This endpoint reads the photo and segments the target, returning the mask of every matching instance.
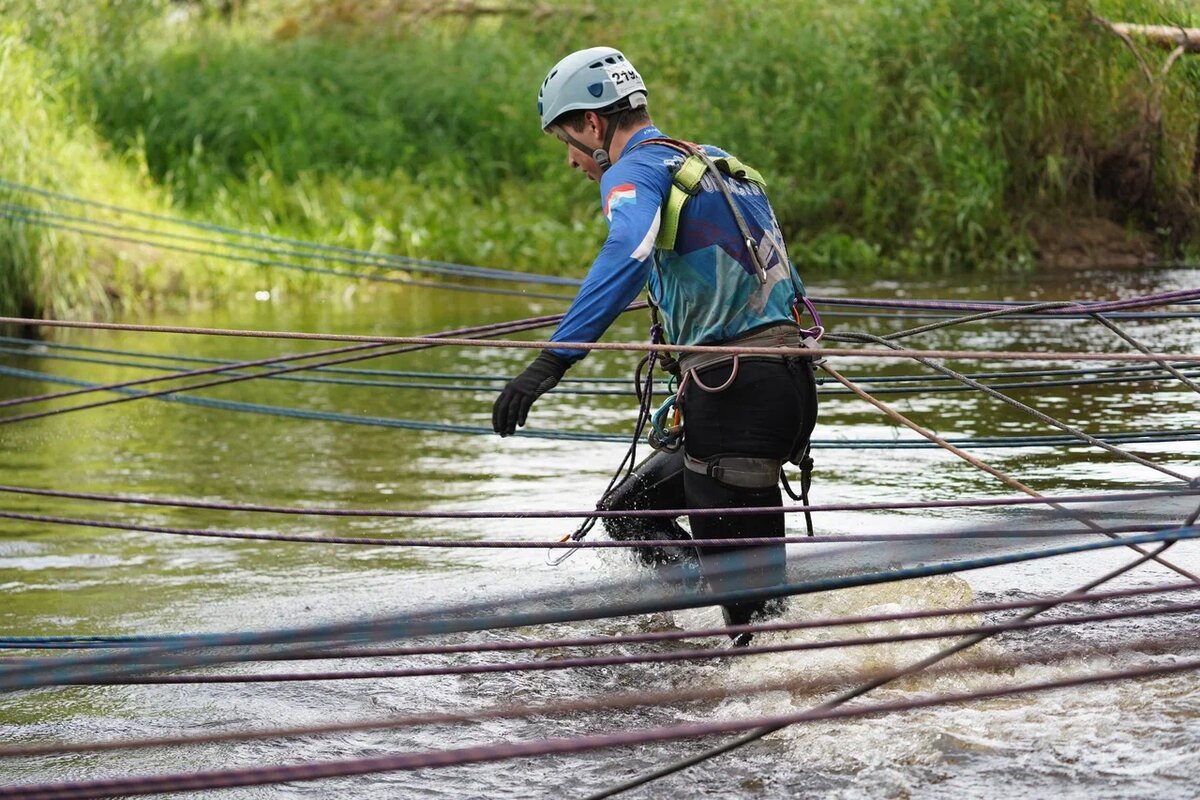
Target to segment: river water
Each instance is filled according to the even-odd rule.
[[[825,696],[804,692],[742,693],[765,680],[835,676],[910,663],[948,643],[944,641],[721,659],[696,663],[472,676],[292,683],[54,688],[0,695],[0,743],[154,736],[476,709],[496,704],[577,701],[623,691],[728,687],[735,697],[687,705],[286,740],[0,760],[0,784],[293,763],[566,736],[800,711]],[[592,507],[625,449],[624,444],[402,430],[144,400],[0,427],[0,484],[283,505],[450,510],[576,509]],[[555,569],[540,550],[438,550],[217,540],[0,519],[0,635],[135,634],[261,630],[407,613],[471,601],[501,601],[545,590],[590,588],[643,575],[624,552],[585,550]],[[848,721],[800,724],[630,796],[1008,797],[1024,793],[1070,797],[1193,797],[1200,774],[1200,675],[1180,675]],[[712,745],[711,738],[538,759],[201,793],[221,797],[576,797]],[[944,450],[832,447],[856,439],[912,439],[878,411],[823,385],[813,502],[942,500],[1013,492]],[[409,335],[560,311],[559,303],[413,289],[324,304],[245,298],[224,308],[150,320],[161,324]],[[1064,592],[1134,559],[1129,551],[1114,549],[945,576],[809,595],[791,602],[788,619],[924,609]],[[338,519],[100,504],[0,494],[0,509],[151,524],[311,535],[552,539],[571,530],[571,521]],[[494,384],[438,390],[276,380],[247,382],[205,391],[203,397],[368,416],[488,426]],[[937,281],[814,281],[813,295],[1016,300],[1109,299],[1191,287],[1197,272],[1160,270]],[[1092,433],[1200,429],[1200,397],[1175,381],[1014,391],[1021,400]],[[1092,447],[969,450],[1039,491],[1055,494],[1180,487],[1177,480]],[[1110,334],[1087,320],[973,324],[924,335],[916,345],[981,350],[1128,350]],[[1053,430],[978,394],[916,391],[880,397],[939,434],[956,437],[1050,434]],[[1116,655],[904,681],[869,696],[880,702],[1158,663],[1190,654],[1147,647]],[[247,360],[318,346],[251,339],[79,331],[54,334],[52,342],[115,351]],[[981,646],[991,657],[1175,635],[1200,621],[1194,614],[1010,634]],[[818,513],[820,534],[929,532],[1016,522],[1017,511],[956,510]],[[529,428],[625,434],[633,423],[633,398],[554,393],[537,403]],[[48,348],[0,355],[0,365],[98,383],[143,376],[146,371],[97,361],[130,361],[127,355]],[[513,375],[529,357],[524,351],[444,349],[366,361],[367,368],[481,375]],[[523,630],[529,637],[627,633],[719,623],[714,609]],[[1200,319],[1168,318],[1121,323],[1157,351],[1196,352]],[[1200,475],[1196,443],[1134,444],[1133,452],[1185,475]],[[789,547],[797,574],[823,574],[841,558],[829,545]],[[583,377],[626,376],[633,356],[596,353],[571,373]],[[760,637],[766,642],[932,628],[934,621]],[[919,372],[911,365],[842,358],[836,367],[859,379]],[[828,328],[886,333],[921,321],[829,315]],[[0,375],[0,399],[63,389],[57,383]],[[1149,564],[1108,586],[1130,589],[1179,579],[1163,567]],[[881,564],[921,560],[918,553],[896,546],[854,551]],[[646,320],[631,313],[610,334],[611,340],[641,340]],[[1200,546],[1182,542],[1169,555],[1180,566],[1200,571]],[[1187,515],[1183,503],[1136,511],[1167,522]],[[228,671],[327,668],[318,662],[224,668]],[[1020,365],[979,362],[971,370],[1015,369]],[[1159,600],[1118,601],[1105,608],[1146,606]],[[803,533],[802,517],[791,515],[789,533]],[[341,666],[394,666],[394,658]]]

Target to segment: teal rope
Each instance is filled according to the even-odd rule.
[[[969,375],[972,379],[1055,375],[1081,375],[1106,372],[1111,377],[995,383],[987,385],[995,389],[1013,389],[1118,384],[1171,381],[1176,379],[1156,367],[1136,367],[1089,368],[981,373]],[[0,342],[20,344],[18,348],[0,347],[0,353],[22,355],[112,366],[174,371],[174,366],[69,356],[33,352],[38,347],[84,351],[121,355],[131,358],[171,360],[177,362],[216,364],[238,363],[231,359],[203,358],[105,349],[49,342],[32,343],[24,339],[0,336]],[[340,380],[292,375],[263,375],[266,379],[297,382],[407,389],[428,389],[452,391],[491,391],[498,387],[443,383],[395,382],[376,380]],[[946,393],[972,391],[970,386],[926,386],[916,389],[875,385],[883,383],[940,383],[951,379],[939,375],[861,376],[857,382],[874,386],[872,394],[899,394],[921,391],[927,393]],[[512,376],[501,374],[484,375],[368,369],[314,367],[312,371],[364,375],[427,378],[444,381],[459,380],[506,382]],[[551,391],[561,394],[628,397],[634,393],[628,389],[573,389],[566,386],[583,383],[629,384],[628,378],[567,378]],[[837,386],[831,387],[821,386],[823,395],[850,395],[849,390]],[[1185,371],[1187,377],[1200,377],[1200,370]]]
[[[503,280],[507,279],[568,286],[579,286],[583,281],[567,277],[475,266],[411,257],[376,253],[357,249],[250,231],[124,207],[0,179],[0,185],[11,190],[74,204],[209,232],[328,253],[332,253],[377,262],[382,260],[400,267],[423,267],[444,270],[447,274],[452,273]],[[51,213],[25,206],[17,206],[38,213]]]
[[[11,212],[0,212],[5,217],[55,230],[60,230],[129,243],[149,245],[159,249],[186,254],[222,258],[263,267],[287,269],[314,274],[321,274],[401,285],[407,285],[467,292],[542,299],[571,300],[572,296],[549,293],[412,279],[297,264],[276,259],[224,253],[109,233],[105,233],[77,226],[52,222],[35,215],[21,217]]]
[[[181,394],[159,396],[153,399],[196,406],[290,418],[409,430],[476,435],[495,435],[490,427],[427,422],[405,419],[356,415],[205,398]],[[1081,446],[1077,438],[1069,436],[1046,435],[1015,437],[971,437],[947,438],[946,441],[961,447],[997,448],[1065,446]],[[835,440],[813,439],[813,447],[820,450],[843,449],[931,449],[940,446],[926,440],[857,439]],[[1200,441],[1200,430],[1180,430],[1116,433],[1099,438],[1108,443],[1167,443]],[[533,438],[566,441],[628,443],[628,436],[617,434],[521,429],[516,435]],[[0,375],[94,389],[101,384],[30,370],[0,366]],[[111,391],[132,396],[140,396],[146,393],[128,389]]]
[[[406,615],[342,624],[280,629],[257,633],[194,635],[167,640],[165,645],[140,648],[133,652],[111,652],[80,656],[33,659],[15,666],[0,667],[0,691],[24,690],[87,677],[109,677],[166,669],[253,660],[255,653],[214,653],[214,649],[279,644],[371,642],[420,636],[470,632],[648,614],[714,605],[756,601],[950,574],[1053,557],[1137,545],[1200,539],[1200,528],[1190,526],[1148,534],[860,574],[828,577],[762,588],[716,593],[689,593],[640,599],[626,599],[607,605],[572,606],[563,599],[578,600],[576,591],[548,593],[522,601],[543,604],[544,610],[495,613],[495,599],[443,609],[435,616]],[[630,597],[645,584],[630,582],[600,588],[617,597]]]

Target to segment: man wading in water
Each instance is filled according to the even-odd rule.
[[[550,340],[558,342],[595,342],[647,284],[652,305],[661,311],[665,342],[684,345],[801,346],[803,333],[796,321],[804,289],[791,263],[760,175],[723,151],[668,138],[650,122],[644,81],[629,61],[614,48],[598,47],[571,53],[549,72],[537,97],[542,128],[566,145],[568,164],[599,184],[610,232],[567,313]],[[686,354],[679,360],[677,405],[682,415],[682,449],[676,441],[652,455],[606,497],[603,506],[612,509],[668,508],[779,507],[782,503],[778,480],[783,461],[803,459],[818,411],[813,371],[809,358]],[[586,350],[548,348],[502,390],[493,407],[493,428],[503,437],[523,426],[534,400],[553,387]],[[711,590],[718,592],[775,585],[786,580],[783,544],[739,549],[737,570],[717,564],[728,548],[696,548]],[[692,537],[703,539],[784,536],[783,512],[728,517],[689,515]],[[662,518],[606,519],[607,532],[616,539],[688,539],[686,532],[673,520]],[[724,605],[727,624],[745,624],[755,613],[779,613],[782,603],[757,601]],[[748,633],[734,643],[749,643]]]

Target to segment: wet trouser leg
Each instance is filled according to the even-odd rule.
[[[605,510],[631,510],[685,508],[683,450],[673,452],[656,452],[640,463],[605,499],[601,505]],[[640,540],[674,540],[687,541],[691,538],[673,517],[605,517],[602,523],[610,538],[623,541]],[[657,567],[692,560],[691,549],[677,548],[646,547],[632,549],[635,558],[647,566]]]
[[[694,382],[688,384],[683,399],[685,448],[691,457],[705,460],[720,456],[741,456],[787,460],[805,446],[815,424],[817,403],[812,368],[806,359],[742,358],[733,384],[719,392],[707,392]],[[702,568],[713,592],[766,587],[786,582],[785,548],[782,544],[741,548],[698,548]],[[733,487],[709,476],[685,469],[683,477],[685,501],[689,509],[732,507],[782,506],[779,486],[757,489]],[[728,516],[689,515],[693,538],[701,539],[764,537],[783,537],[785,526],[783,513]],[[725,604],[726,620],[731,624],[744,624],[756,613],[773,610],[764,600]],[[734,365],[727,363],[700,370],[697,375],[707,387],[722,386],[729,378]]]

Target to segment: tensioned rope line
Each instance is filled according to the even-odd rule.
[[[201,407],[298,419],[406,430],[492,436],[494,432],[490,426],[424,421],[403,418],[377,417],[191,396],[182,387],[167,394],[158,394],[154,399]],[[946,439],[958,445],[990,449],[1067,446],[1079,443],[1077,438],[1064,435],[1026,435],[995,437],[959,437]],[[919,439],[834,438],[812,440],[813,449],[934,449],[938,444]],[[1115,432],[1103,436],[1104,441],[1145,444],[1200,441],[1200,429],[1175,429],[1159,431]],[[555,440],[628,444],[628,434],[531,428],[518,431],[517,437]],[[0,366],[0,375],[71,386],[94,387],[98,384],[43,372]],[[147,395],[133,390],[118,389],[113,391],[137,398]]]
[[[751,644],[745,647],[712,647],[642,653],[489,663],[465,663],[389,668],[297,672],[213,674],[153,674],[128,677],[95,677],[63,680],[58,686],[241,684],[246,683],[277,683],[477,675],[558,671],[573,669],[705,661],[721,659],[934,640],[967,636],[983,639],[1003,633],[1182,614],[1200,611],[1200,602],[1163,605],[1139,609],[1127,609],[1037,620],[1020,618],[1012,622],[962,626],[880,635],[866,635],[837,639],[769,644]]]
[[[428,635],[458,633],[647,614],[737,602],[747,602],[934,576],[1080,553],[1155,543],[1162,549],[1175,542],[1200,539],[1200,528],[1188,527],[1118,539],[1089,542],[848,575],[832,576],[766,587],[717,592],[677,592],[661,584],[639,584],[659,594],[640,599],[620,592],[621,583],[610,586],[618,599],[598,607],[574,605],[569,607],[553,600],[575,597],[575,591],[556,591],[522,599],[524,603],[547,602],[549,606],[529,611],[494,611],[494,601],[467,604],[444,610],[436,616],[409,614],[359,622],[333,624],[255,633],[202,635],[188,641],[148,646],[132,651],[90,653],[83,656],[38,659],[0,669],[0,691],[15,691],[50,685],[72,676],[140,674],[153,669],[173,669],[249,660],[244,654],[225,652],[226,648],[281,644],[327,646],[331,638],[359,643]],[[1101,585],[1093,582],[1076,593],[1083,593]],[[1143,556],[1135,565],[1156,556],[1152,554]]]
[[[487,274],[479,276],[493,277],[501,279],[505,276],[515,276],[524,280],[536,278],[537,282],[576,286],[580,284],[581,280],[566,277],[466,265],[388,254],[378,254],[370,251],[261,233],[173,216],[139,210],[29,186],[0,178],[0,186],[52,199],[62,200],[72,204],[101,209],[131,216],[229,236],[286,245],[315,251],[367,258],[380,258],[400,266],[410,265],[444,269],[452,272],[475,271]]]
[[[256,652],[255,662],[365,658],[400,656],[472,654],[669,642],[702,638],[727,637],[741,633],[773,633],[976,615],[1033,608],[1045,604],[1047,597],[960,606],[873,614],[812,618],[793,621],[760,622],[710,628],[548,639],[490,639],[462,643],[311,650],[303,652]],[[164,634],[160,635],[66,636],[0,636],[0,648],[28,650],[109,647],[132,648],[194,639],[197,634]],[[1193,582],[1183,582],[1100,592],[1092,592],[1063,600],[1061,605],[1090,604],[1200,590]]]
[[[668,691],[627,693],[605,696],[601,698],[541,704],[496,705],[468,712],[436,712],[325,724],[236,730],[202,734],[88,741],[63,741],[0,745],[0,758],[42,756],[77,753],[198,745],[396,729],[422,726],[470,723],[492,720],[559,717],[644,707],[686,704],[783,691],[813,693],[843,685],[849,680],[859,681],[880,675],[860,669],[834,676],[773,679],[731,688],[725,686],[693,687]],[[1029,652],[976,659],[966,663],[936,666],[923,673],[931,678],[987,671],[1016,669],[1034,664],[1060,663],[1068,660],[1135,653],[1143,655],[1177,654],[1197,646],[1194,635],[1180,634],[1173,637],[1156,637],[1060,647],[1049,651]]]
[[[917,309],[967,313],[972,313],[1009,308],[1019,310],[1022,306],[1035,305],[1041,301],[960,301],[872,298],[822,298],[823,303],[854,307],[870,307],[884,309]],[[1180,289],[1112,301],[1088,301],[1080,305],[1089,312],[1107,312],[1160,305],[1190,303],[1200,300],[1200,289]],[[1059,309],[1043,312],[1048,316],[1077,316],[1080,312],[1076,309]]]
[[[1074,535],[1091,535],[1088,531],[1067,532],[1057,529],[1036,529],[984,531],[970,532],[871,534],[842,534],[834,536],[757,537],[692,540],[667,539],[605,540],[573,540],[550,542],[535,540],[439,539],[328,536],[309,536],[289,534],[189,528],[59,516],[0,510],[0,518],[48,524],[207,538],[316,544],[334,544],[391,547],[465,549],[629,549],[660,547],[689,549],[694,548],[741,546],[749,547],[785,544],[814,544],[864,542],[921,541],[976,539],[1064,538]],[[1136,533],[1171,529],[1166,525],[1132,524],[1107,528],[1110,533]]]
[[[345,373],[375,375],[400,374],[404,377],[429,377],[440,382],[405,380],[395,381],[378,378],[336,378],[317,375],[265,375],[267,379],[302,383],[359,386],[372,388],[464,392],[499,391],[497,382],[510,380],[511,376],[383,370],[343,369],[314,367],[311,372]],[[1170,367],[1159,373],[1157,367],[1134,366],[1061,370],[1013,370],[1008,373],[982,373],[983,377],[1016,377],[1041,374],[1104,375],[1108,377],[1083,377],[1071,379],[998,382],[988,385],[995,389],[1002,390],[1111,385],[1171,381],[1182,375],[1186,378],[1200,377],[1200,369],[1186,373]],[[17,347],[0,347],[0,353],[30,357],[148,370],[177,371],[177,365],[72,355],[56,352],[40,352],[45,348],[72,350],[104,350],[41,342],[35,343],[13,339],[21,344]],[[955,393],[971,391],[971,387],[963,385],[932,385],[950,378],[934,376],[864,376],[857,380],[873,385],[872,394]],[[581,378],[565,380],[549,391],[557,395],[631,397],[635,393],[629,388],[587,388],[580,384],[628,383],[628,379]],[[185,360],[178,356],[128,352],[128,358],[157,359],[178,362]],[[823,397],[852,395],[842,387],[818,387]],[[236,364],[233,359],[187,359],[215,364]],[[441,382],[450,380],[477,381],[473,384]],[[11,337],[0,337],[1,343]],[[900,384],[893,386],[877,384]]]
[[[1062,422],[981,382],[970,378],[957,371],[923,357],[913,357],[917,362],[1021,411],[1044,423],[1077,437],[1087,443],[1101,448],[1120,457],[1191,484],[1193,478],[1145,459],[1101,440],[1075,427]],[[864,333],[841,334],[842,337],[884,345],[899,350],[903,349],[896,340],[943,327],[952,323],[935,323],[916,328],[880,336]],[[1114,324],[1109,323],[1108,327],[1144,353],[1151,352]],[[964,321],[978,319],[988,315],[999,315],[1004,312],[987,312],[965,318]],[[1174,374],[1191,386],[1196,386],[1173,369]],[[1103,321],[1102,315],[1092,314],[1095,319]],[[1057,307],[1063,303],[1053,303]],[[1166,366],[1164,361],[1159,366]]]
[[[1119,492],[1032,497],[1024,496],[997,498],[963,498],[952,500],[871,502],[751,507],[697,509],[650,509],[606,510],[600,509],[507,511],[416,510],[408,509],[307,507],[202,501],[185,499],[79,492],[0,484],[0,493],[18,494],[100,502],[228,511],[321,516],[438,519],[539,519],[602,517],[675,517],[694,514],[729,516],[777,513],[824,512],[922,510],[973,507],[1006,507],[1060,504],[1128,502],[1196,496],[1200,488],[1177,489],[1161,491]]]
[[[180,371],[174,371],[170,374],[104,384],[92,387],[14,398],[0,401],[0,408],[4,408],[59,399],[97,392],[107,391],[208,374],[216,374],[236,370],[321,357],[373,348],[382,348],[386,345],[367,345],[346,346],[303,353],[293,353],[231,364]],[[238,375],[248,379],[257,375]]]
[[[0,204],[0,212],[12,218],[20,218],[30,222],[43,218],[119,231],[140,236],[150,236],[264,255],[300,258],[358,266],[427,273],[445,276],[526,283],[578,286],[581,281],[577,279],[464,265],[459,265],[364,251],[359,251],[356,255],[326,254],[312,247],[296,248],[265,247],[221,238],[199,236],[170,231],[136,227],[131,225],[50,211],[17,204]],[[336,272],[347,277],[371,279],[377,276],[362,273]],[[242,256],[233,256],[212,250],[208,255],[240,261]]]
[[[372,347],[383,348],[387,346],[365,344],[278,356],[248,361],[229,362],[207,367],[178,371],[171,374],[123,381],[60,392],[23,397],[0,401],[0,408],[53,400],[95,392],[108,391],[191,377],[228,372],[232,370],[266,366],[363,350]],[[428,338],[438,338],[465,333],[497,335],[535,329],[560,322],[564,315],[556,314],[478,326],[433,334]],[[267,370],[259,373],[230,376],[240,380],[264,377],[274,377],[283,373],[279,371]],[[380,356],[412,351],[409,347],[401,351],[381,349]],[[30,416],[0,418],[0,420],[19,421]],[[178,389],[201,388],[222,384],[206,384]],[[303,370],[314,369],[315,365],[304,365]],[[321,363],[347,363],[341,360]]]
[[[1123,328],[1117,325],[1101,313],[1091,313],[1090,316],[1097,322],[1107,328],[1131,346],[1145,354],[1150,354],[1150,349],[1131,335]],[[1200,386],[1167,362],[1159,362],[1159,366],[1170,373],[1181,382],[1195,392],[1200,393]]]
[[[845,708],[822,709],[738,720],[713,720],[668,727],[589,735],[565,739],[543,739],[514,743],[507,742],[445,751],[405,753],[348,760],[226,770],[0,787],[0,797],[19,797],[28,800],[72,800],[257,785],[433,767],[442,767],[545,755],[584,752],[600,748],[619,747],[737,732],[764,726],[782,726],[819,720],[846,719],[1098,684],[1168,676],[1200,670],[1200,659],[1016,685]]]
[[[275,267],[370,281],[545,299],[570,300],[571,296],[516,290],[508,290],[412,279],[315,267],[288,262],[171,245],[146,239],[108,234],[44,220],[42,216],[68,216],[18,207],[4,212],[4,206],[0,204],[0,215],[45,227],[151,246],[182,253],[241,261],[268,267]],[[402,259],[397,263],[392,264],[375,261],[352,261],[370,266],[429,271],[450,276],[498,280],[513,280],[526,283],[564,282],[568,285],[578,285],[578,279],[548,280],[553,277],[533,274],[412,259],[412,263],[405,257],[387,257]],[[329,260],[331,257],[268,249],[223,242],[218,246],[249,249],[255,251]],[[179,234],[116,226],[104,222],[68,217],[95,226],[118,227],[151,236],[181,238]],[[850,304],[848,299],[820,299],[831,304]],[[1036,318],[1014,310],[1013,318],[1027,319]],[[846,312],[826,311],[825,316],[844,316]],[[1176,313],[1176,317],[1194,318],[1198,314]],[[441,264],[443,268],[435,269],[426,264]],[[182,236],[184,240],[195,241],[196,237]],[[954,312],[938,311],[938,315]]]
[[[469,377],[465,380],[490,380],[494,383],[456,384],[438,382],[398,381],[379,379],[324,377],[317,375],[269,375],[253,376],[273,380],[321,385],[353,386],[386,389],[425,390],[478,393],[499,391],[502,386],[495,383],[498,379],[481,379]],[[175,364],[161,364],[64,354],[59,352],[39,353],[35,345],[21,348],[0,346],[0,354],[13,355],[137,369],[175,372],[180,368]],[[629,397],[633,395],[632,390],[612,388],[590,388],[568,385],[558,386],[551,390],[557,395]],[[1099,380],[1105,383],[1122,383],[1174,379],[1168,375],[1159,377],[1151,376],[1130,378],[1118,377]],[[320,372],[322,368],[314,367],[310,372]],[[1071,381],[1066,385],[1077,385]]]
[[[307,370],[315,366],[302,364],[269,369],[258,373],[233,375],[178,387],[148,392],[122,392],[123,396],[69,407],[10,416],[0,417],[0,425],[4,425],[84,410],[114,405],[134,400],[158,397],[265,377]],[[356,353],[318,361],[320,365],[342,364],[421,350],[435,345],[414,343],[395,347],[377,345],[362,345],[319,351],[320,356],[349,352]],[[43,395],[32,398],[39,401],[79,393],[99,391],[120,391],[132,386],[215,372],[228,372],[232,367],[222,366],[109,384],[55,395]],[[563,315],[551,315],[512,322],[496,323],[452,332],[458,334],[465,332],[485,336],[510,334],[538,328],[558,321]],[[269,363],[307,358],[307,354],[299,356],[293,355],[260,360]],[[448,340],[448,332],[418,338],[432,342]],[[357,351],[369,350],[365,355]]]
[[[417,286],[466,292],[570,301],[572,296],[551,293],[464,284],[364,273],[350,273],[345,271],[246,255],[235,257],[192,247],[91,230],[87,228],[28,217],[21,220],[53,229],[67,231],[125,243],[147,245],[167,251],[192,255],[224,258],[265,267],[283,268],[312,273],[348,277],[375,282]],[[0,212],[0,216],[14,217],[11,213]]]
[[[1107,442],[1080,429],[1056,419],[1027,404],[1000,392],[996,388],[969,378],[953,369],[923,357],[914,357],[915,360],[937,371],[961,381],[965,385],[1013,407],[1046,424],[1063,431],[1088,444],[1098,447],[1123,459],[1157,471],[1191,485],[1195,478],[1156,463]],[[856,334],[863,339],[902,349],[885,339],[868,334]]]
[[[112,212],[230,236],[287,245],[298,248],[370,259],[381,259],[400,266],[409,265],[443,269],[460,275],[465,272],[480,273],[476,277],[496,277],[507,276],[526,280],[533,277],[539,282],[575,286],[583,282],[579,279],[535,273],[458,264],[412,257],[383,254],[341,246],[273,235],[191,220],[181,217],[155,213],[94,200],[0,178],[0,186],[19,192],[61,201],[75,205],[100,209]],[[974,301],[970,303],[946,301],[928,301],[904,299],[875,300],[855,298],[822,298],[823,302],[851,307],[868,307],[949,311],[980,310],[978,304],[1005,305],[1019,305],[1021,301]],[[1164,267],[1187,268],[1195,265],[1174,262]]]
[[[950,368],[921,357],[915,357],[916,361],[1022,411],[1042,421],[1125,458],[1181,480],[1191,486],[1196,484],[1197,479],[1169,469],[1104,442],[1086,433],[1053,418],[992,388],[965,376]],[[934,323],[878,337],[871,334],[851,334],[899,350],[895,340],[956,324],[1005,314],[1004,309],[973,314],[957,320]],[[845,386],[894,419],[932,441],[938,441],[933,435],[892,410],[840,375],[825,363],[823,368]],[[977,460],[967,459],[972,465],[989,473],[1022,492],[1033,495],[1035,491]],[[1111,324],[1107,326],[1127,342],[1137,344],[1144,352],[1148,350],[1117,326]],[[1059,307],[1078,304],[1050,303],[1035,308],[1034,310],[1050,312]],[[965,459],[966,454],[947,445],[947,449]],[[1095,530],[1100,528],[1086,519],[1079,520]],[[1099,313],[1092,313],[1094,319],[1104,319]],[[1063,507],[1056,506],[1057,510],[1066,511]]]
[[[538,340],[496,340],[484,341],[454,337],[386,336],[250,330],[54,320],[14,317],[0,317],[0,324],[36,326],[255,338],[358,342],[389,344],[480,347],[504,349],[557,349],[635,352],[644,353],[664,346],[638,342],[575,342]],[[715,353],[731,355],[763,355],[813,357],[851,356],[856,358],[907,359],[915,356],[960,360],[1042,361],[1057,360],[1146,363],[1157,363],[1165,359],[1200,364],[1200,354],[1134,353],[1101,353],[1070,351],[1043,351],[893,350],[812,347],[790,347],[784,348],[693,345],[670,345],[668,349],[681,353]]]

